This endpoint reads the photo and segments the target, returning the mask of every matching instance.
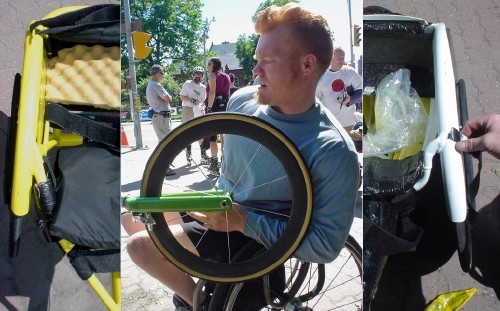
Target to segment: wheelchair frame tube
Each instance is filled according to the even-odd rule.
[[[42,36],[35,34],[35,30],[30,34],[28,25],[25,41],[25,48],[23,72],[21,80],[21,85],[17,133],[16,134],[16,144],[13,175],[11,209],[14,215],[19,216],[23,216],[28,214],[33,180],[33,176],[38,183],[46,180],[41,152],[37,145],[37,142],[41,143],[43,123],[44,103],[40,101],[42,79],[42,75],[44,67],[44,53],[43,40]]]
[[[95,274],[92,274],[90,278],[87,280],[90,285],[109,310],[116,311],[120,310],[121,301],[121,285],[120,272],[112,272],[112,297],[107,290]],[[58,242],[60,246],[66,254],[71,251],[74,246],[72,242],[63,239]]]
[[[436,101],[438,110],[439,129],[440,133],[449,133],[452,128],[459,128],[458,114],[455,81],[449,44],[445,26],[443,23],[430,25],[434,30],[433,48],[434,60]],[[449,215],[451,221],[456,223],[465,221],[467,212],[467,205],[464,173],[462,159],[461,155],[454,149],[455,142],[447,138],[441,152],[441,159],[443,178],[447,200]]]
[[[124,205],[126,209],[132,212],[182,212],[203,211],[220,212],[229,210],[232,206],[232,202],[231,193],[220,191],[210,191],[206,192],[185,192],[168,194],[164,194],[160,197],[129,197],[124,200]]]

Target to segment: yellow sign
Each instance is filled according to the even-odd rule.
[[[132,33],[134,44],[134,57],[137,59],[144,59],[148,57],[151,52],[153,48],[146,45],[150,38],[151,38],[151,34],[146,33],[142,32],[134,32]]]

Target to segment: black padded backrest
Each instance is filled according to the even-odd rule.
[[[363,60],[364,86],[372,86],[376,87],[383,78],[390,73],[402,68],[408,68],[411,72],[411,86],[416,89],[420,97],[434,97],[434,77],[432,45],[433,33],[431,29],[427,25],[417,21],[395,21],[365,20],[363,26],[364,51]]]
[[[63,14],[58,16],[37,21],[30,25],[30,30],[33,31],[37,26],[42,25],[49,28],[37,33],[48,35],[49,39],[45,41],[45,46],[48,53],[49,57],[57,55],[57,52],[62,49],[71,47],[78,44],[93,45],[97,44],[105,46],[120,46],[120,6],[116,4],[103,4],[88,7]]]

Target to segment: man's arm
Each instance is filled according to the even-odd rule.
[[[170,103],[172,99],[171,97],[164,87],[159,83],[158,83],[154,90],[156,91],[158,99],[159,99],[167,103]]]
[[[208,101],[207,105],[210,109],[213,105],[215,100],[216,92],[216,77],[215,73],[211,73],[209,76],[209,79],[210,91],[208,95]]]
[[[358,73],[355,70],[351,69],[351,85],[353,89],[353,90],[352,94],[349,94],[350,98],[350,104],[353,104],[361,101],[362,95],[362,80]]]
[[[182,102],[188,103],[192,103],[198,105],[200,101],[196,101],[196,99],[188,97],[188,90],[189,88],[187,80],[183,85],[180,92],[180,98]],[[195,101],[192,100],[194,99]]]
[[[308,232],[293,256],[301,260],[320,263],[327,263],[333,261],[338,255],[343,246],[352,224],[357,193],[359,176],[359,166],[357,155],[353,152],[346,151],[331,157],[325,157],[311,173],[313,177],[314,191],[314,204],[311,221]],[[281,220],[274,217],[270,217],[249,212],[246,219],[244,234],[251,237],[269,246],[275,243],[279,236],[286,226],[286,220]]]
[[[195,99],[193,99],[183,95],[180,95],[181,100],[184,102],[188,102],[192,103],[196,105],[200,104],[201,101],[199,101]]]
[[[162,97],[163,96],[159,96],[159,98],[167,103],[170,103],[172,99],[170,95],[166,92],[166,94]]]

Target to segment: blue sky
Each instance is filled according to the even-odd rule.
[[[212,43],[219,44],[224,41],[235,42],[240,34],[244,34],[249,35],[255,32],[251,18],[262,1],[258,0],[232,1],[224,0],[201,0],[204,5],[202,10],[203,18],[210,18],[215,17],[215,21],[211,23],[209,37],[207,40],[207,50]],[[342,46],[346,52],[346,61],[350,61],[350,39],[349,18],[347,0],[301,0],[300,3],[307,8],[322,15],[327,20],[330,27],[333,31],[335,40],[334,44]],[[362,25],[362,0],[351,0],[352,24]],[[354,49],[355,59],[357,60],[362,52],[361,48],[355,47]]]

